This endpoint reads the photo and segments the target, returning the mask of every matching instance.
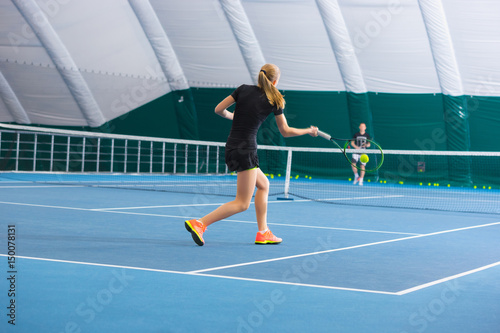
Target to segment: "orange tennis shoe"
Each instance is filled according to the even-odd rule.
[[[204,245],[203,233],[205,232],[206,228],[206,226],[201,222],[195,219],[191,219],[193,220],[186,220],[185,223],[186,230],[191,233],[192,237],[194,241],[197,245],[202,246]]]
[[[257,232],[255,243],[256,244],[278,244],[282,242],[282,239],[275,236],[274,236],[272,232],[268,229],[263,235],[261,232]]]

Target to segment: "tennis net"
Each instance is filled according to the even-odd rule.
[[[217,195],[234,196],[236,192],[236,177],[227,170],[224,161],[224,143],[131,136],[24,126],[0,124],[0,181],[58,184],[189,193],[200,195]],[[377,172],[365,174],[363,187],[353,183],[354,174],[344,156],[338,149],[259,146],[260,167],[270,180],[270,196],[285,199],[302,199],[337,204],[452,211],[500,214],[500,181],[497,170],[500,166],[500,153],[487,152],[400,151],[384,150],[384,164]],[[372,168],[381,157],[376,150],[367,150],[370,160],[366,168]],[[348,154],[361,152],[351,149]]]

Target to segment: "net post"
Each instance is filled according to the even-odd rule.
[[[283,197],[279,197],[276,199],[281,200],[292,200],[294,199],[289,197],[289,190],[291,174],[292,154],[293,154],[292,149],[288,149],[287,157],[286,174],[285,178],[284,195]]]

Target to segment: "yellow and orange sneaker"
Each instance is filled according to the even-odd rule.
[[[202,246],[204,245],[203,233],[205,232],[206,228],[206,226],[201,222],[195,219],[191,219],[193,220],[186,220],[185,223],[185,227],[188,232],[190,232],[194,241],[197,245]]]
[[[282,239],[275,236],[274,236],[272,232],[269,229],[263,233],[259,232],[257,232],[255,243],[256,244],[278,244],[282,242]]]

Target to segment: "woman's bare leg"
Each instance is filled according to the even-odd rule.
[[[256,186],[258,172],[261,169],[256,169],[248,170],[237,173],[237,192],[235,200],[222,205],[215,210],[200,219],[199,220],[206,226],[246,210],[249,206]]]
[[[257,190],[255,196],[255,205],[256,217],[259,231],[263,231],[267,229],[267,210],[269,190],[269,181],[262,171],[258,168],[257,175],[256,184]]]

